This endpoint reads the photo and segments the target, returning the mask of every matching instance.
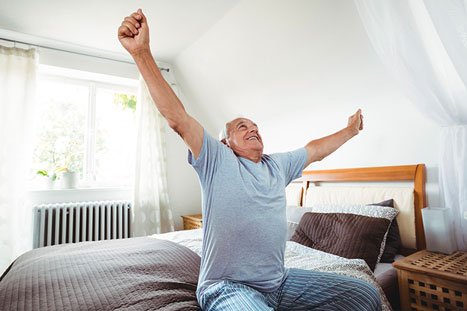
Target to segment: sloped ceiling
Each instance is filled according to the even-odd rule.
[[[421,152],[422,148],[434,145],[432,137],[437,135],[437,125],[422,116],[407,99],[392,76],[386,71],[367,36],[353,1],[329,0],[297,0],[283,1],[249,0],[239,3],[197,41],[181,53],[172,64],[177,77],[177,81],[188,100],[184,100],[188,111],[203,124],[212,135],[216,135],[225,123],[239,116],[249,117],[257,123],[263,136],[266,153],[292,150],[306,144],[310,140],[325,136],[345,128],[349,116],[361,108],[364,116],[365,129],[361,134],[324,161],[319,163],[321,169],[325,164],[330,168],[422,163],[435,163],[432,152]]]
[[[209,29],[233,7],[239,0],[160,0],[118,1],[104,0],[94,1],[90,0],[72,1],[55,0],[45,1],[17,0],[1,0],[0,5],[0,28],[27,34],[66,42],[113,52],[126,53],[117,40],[117,29],[124,17],[141,7],[149,22],[151,33],[151,46],[153,54],[160,60],[170,61],[184,49],[194,42]]]

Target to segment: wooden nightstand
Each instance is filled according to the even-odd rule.
[[[467,310],[467,252],[458,251],[450,255],[439,254],[423,250],[409,256],[393,263],[393,266],[398,269],[398,277],[401,305],[402,310],[436,310],[450,311]]]
[[[202,228],[202,214],[198,214],[194,215],[187,215],[181,216],[183,220],[183,230],[197,229]]]

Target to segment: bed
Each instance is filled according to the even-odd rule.
[[[202,229],[196,229],[121,240],[101,241],[59,245],[36,249],[22,255],[5,271],[0,280],[0,310],[200,310],[195,297],[202,241]],[[305,171],[302,178],[294,181],[286,190],[289,207],[315,212],[303,213],[286,248],[285,265],[289,267],[333,272],[362,279],[374,285],[380,292],[384,310],[397,309],[397,280],[391,264],[376,264],[373,271],[363,258],[347,258],[309,247],[299,242],[301,230],[309,219],[337,216],[325,209],[318,214],[318,209],[326,206],[366,204],[371,209],[378,209],[371,204],[388,199],[390,192],[367,190],[370,185],[360,185],[356,188],[342,187],[341,182],[364,183],[377,181],[392,182],[406,181],[411,184],[403,190],[412,194],[408,204],[402,204],[403,198],[394,199],[394,209],[400,210],[396,218],[400,228],[403,249],[396,255],[400,258],[412,250],[425,248],[421,209],[426,206],[425,193],[425,165],[418,165],[313,171]],[[358,217],[345,212],[338,217]],[[366,221],[368,216],[357,216]]]
[[[390,263],[414,252],[425,248],[425,238],[422,220],[421,211],[426,205],[426,195],[425,191],[426,175],[424,164],[413,165],[346,169],[310,171],[305,171],[302,178],[294,181],[287,189],[288,205],[297,205],[308,211],[325,204],[329,205],[350,204],[372,204],[389,199],[394,199],[393,205],[399,212],[396,219],[400,232],[400,246],[392,260],[377,264],[373,272],[376,280],[395,310],[399,309],[399,298],[397,278],[397,271]]]

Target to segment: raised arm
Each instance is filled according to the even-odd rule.
[[[150,94],[154,101],[159,112],[167,119],[169,126],[181,136],[191,151],[196,160],[201,150],[203,138],[203,128],[200,123],[188,114],[183,105],[167,82],[164,79],[151,53],[149,43],[149,30],[147,20],[141,9],[138,9],[138,11],[125,18],[118,30],[118,36],[119,40],[125,49],[130,53],[134,60],[148,87]]]
[[[305,167],[307,167],[310,163],[324,159],[327,156],[332,153],[350,139],[358,134],[360,130],[363,130],[363,117],[361,113],[361,108],[356,113],[349,117],[348,123],[347,127],[331,135],[318,139],[310,141],[305,147],[307,151],[307,159]]]

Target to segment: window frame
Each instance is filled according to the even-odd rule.
[[[108,185],[102,184],[96,181],[96,139],[97,101],[97,89],[117,90],[132,95],[138,95],[138,80],[100,74],[44,65],[40,65],[37,76],[38,84],[42,81],[62,82],[88,87],[88,98],[85,131],[85,151],[83,167],[83,178],[80,180],[79,189],[123,188],[127,188],[127,185]],[[56,189],[60,191],[66,189]]]

